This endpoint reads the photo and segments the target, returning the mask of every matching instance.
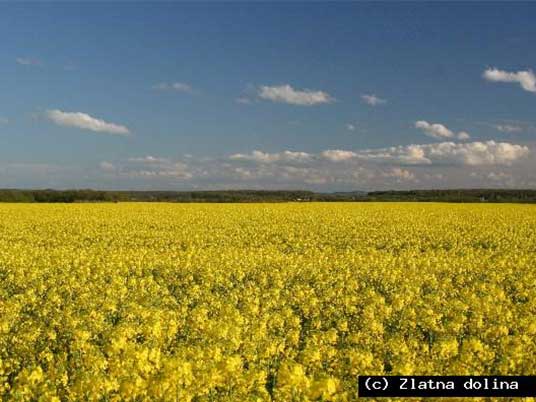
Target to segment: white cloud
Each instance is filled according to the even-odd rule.
[[[183,186],[185,190],[195,187],[202,189],[241,188],[277,189],[314,188],[322,191],[362,189],[427,188],[468,187],[498,185],[526,186],[531,182],[536,183],[532,173],[535,160],[527,157],[530,153],[529,147],[505,142],[486,141],[465,143],[446,142],[423,144],[417,144],[359,150],[330,149],[313,153],[295,151],[265,152],[258,150],[248,153],[239,153],[224,157],[199,157],[174,159],[158,156],[133,157],[117,161],[102,162],[99,169],[101,176],[107,180],[124,180],[128,187],[140,185],[156,188]]]
[[[369,105],[374,106],[375,106],[387,103],[388,102],[384,99],[380,98],[373,94],[363,94],[361,97],[362,100]]]
[[[536,77],[534,73],[530,70],[514,72],[509,72],[497,69],[498,68],[490,68],[485,70],[483,74],[483,78],[489,81],[496,82],[515,82],[519,83],[522,88],[526,91],[532,92],[536,92]]]
[[[143,157],[133,157],[128,159],[129,162],[139,163],[146,164],[148,164],[169,163],[169,159],[166,158],[156,157],[150,155]]]
[[[495,129],[496,129],[501,132],[506,133],[515,133],[523,131],[523,128],[519,126],[510,124],[496,124],[498,125],[494,125]]]
[[[470,135],[466,132],[464,131],[460,131],[459,133],[458,131],[457,138],[460,140],[466,140],[470,139]]]
[[[408,146],[402,147],[391,148],[387,151],[386,155],[390,154],[391,150],[395,158],[399,163],[412,165],[413,164],[423,164],[427,165],[433,162],[426,156],[426,152],[423,145],[415,145],[413,144]],[[380,152],[380,156],[383,154]]]
[[[418,121],[415,123],[415,127],[423,130],[425,134],[431,137],[436,138],[450,138],[454,137],[454,133],[443,125],[441,124],[431,124],[426,121]]]
[[[265,153],[261,151],[255,150],[249,154],[240,154],[240,153],[231,155],[228,159],[235,160],[240,160],[251,161],[261,163],[270,163],[279,161],[294,162],[301,162],[309,160],[311,157],[311,155],[305,152],[295,152],[286,150],[280,153]]]
[[[167,158],[148,156],[143,157],[133,157],[113,163],[106,161],[99,163],[100,170],[110,173],[115,173],[116,176],[121,177],[135,178],[160,179],[170,178],[173,179],[183,179],[188,180],[192,178],[193,174],[185,163],[178,161],[173,161]]]
[[[351,151],[341,150],[326,150],[320,153],[321,157],[330,161],[334,162],[338,162],[342,161],[349,160],[357,156],[357,154]]]
[[[412,165],[432,164],[432,161],[426,157],[426,145],[410,145],[408,146],[402,146],[385,148],[369,149],[356,151],[340,150],[327,150],[320,153],[318,157],[333,162],[340,162],[347,161],[381,163],[388,163]]]
[[[172,83],[161,83],[153,86],[153,89],[160,90],[169,90],[178,92],[191,93],[193,92],[192,88],[189,84],[181,82],[176,82]]]
[[[456,138],[460,140],[466,140],[470,138],[470,136],[466,131],[462,131],[455,133],[442,124],[435,123],[431,124],[426,121],[422,120],[415,122],[415,127],[422,130],[425,134],[433,138],[439,139],[452,138]]]
[[[322,91],[305,89],[303,90],[297,90],[288,85],[274,86],[260,86],[258,90],[258,95],[260,98],[276,102],[284,103],[303,106],[309,106],[334,102],[332,101],[336,100],[327,93]]]
[[[449,142],[443,142],[435,144],[428,144],[392,147],[384,149],[363,151],[357,154],[359,158],[380,162],[387,162],[404,164],[449,165],[469,165],[473,166],[484,165],[510,165],[518,160],[526,157],[530,152],[528,147],[520,145],[502,142],[498,143],[494,141],[487,141],[485,142],[459,143]]]
[[[397,167],[395,167],[388,171],[383,173],[384,178],[385,177],[391,177],[396,179],[400,182],[401,181],[416,181],[416,178],[414,174],[408,170]]]
[[[348,150],[327,150],[314,154],[300,152],[284,151],[280,153],[267,153],[257,150],[249,154],[233,154],[228,158],[235,161],[242,160],[265,164],[280,162],[291,162],[312,163],[322,161],[333,163],[339,163],[344,162],[407,165],[456,165],[460,166],[499,165],[509,166],[518,160],[529,156],[529,147],[505,142],[486,141],[482,142],[460,143],[446,142],[427,144],[418,144],[352,151]]]
[[[356,128],[354,124],[347,124],[346,126],[347,130],[351,131],[355,131]]]
[[[229,158],[233,160],[245,160],[259,162],[264,163],[268,163],[273,162],[279,160],[279,154],[275,154],[265,153],[261,151],[255,150],[248,154],[241,154],[239,153],[231,155]]]
[[[64,112],[60,110],[48,110],[45,114],[48,119],[58,125],[72,127],[89,130],[96,132],[100,132],[118,135],[129,135],[130,133],[129,129],[125,126],[106,122],[103,120],[95,118],[85,113],[77,112]]]

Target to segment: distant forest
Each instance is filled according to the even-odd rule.
[[[218,203],[241,202],[303,202],[320,201],[324,202],[357,201],[365,202],[372,201],[408,201],[437,202],[495,202],[536,203],[536,190],[477,189],[429,190],[354,192],[319,193],[308,191],[270,191],[248,190],[210,191],[108,191],[86,190],[32,190],[0,189],[0,202],[59,203],[92,202],[206,202]]]

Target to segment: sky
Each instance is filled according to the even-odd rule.
[[[536,23],[536,3],[448,3],[351,3],[347,2],[197,3],[86,3],[0,3],[0,188],[60,188],[192,190],[231,189],[301,189],[329,191],[435,188],[536,188]]]

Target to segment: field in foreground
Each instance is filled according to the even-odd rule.
[[[127,400],[230,401],[355,400],[358,374],[536,374],[536,205],[395,204],[310,204],[71,204],[0,204],[0,399],[33,400]]]

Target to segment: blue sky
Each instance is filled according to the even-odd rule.
[[[536,187],[536,123],[535,38],[536,3],[198,3],[57,3],[9,4],[0,4],[0,34],[4,41],[0,53],[0,187],[157,189],[302,188],[322,191],[363,189],[477,187]]]

